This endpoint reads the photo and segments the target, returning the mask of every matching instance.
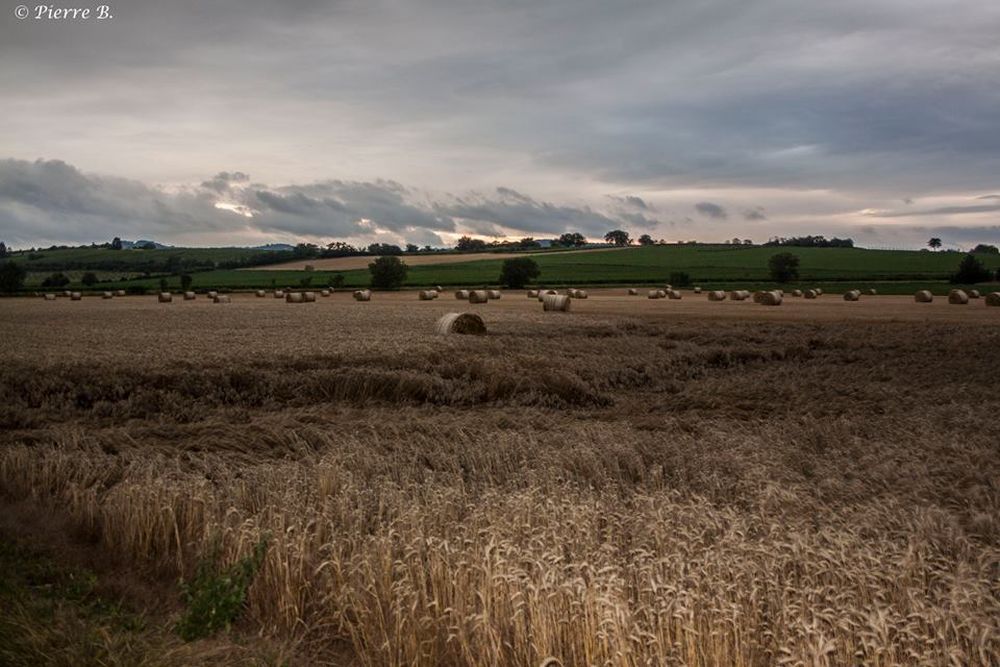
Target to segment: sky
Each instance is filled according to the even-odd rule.
[[[37,18],[34,4],[25,20],[17,17],[18,0],[1,0],[0,23],[0,239],[13,247],[102,242],[116,236],[181,245],[255,245],[273,242],[378,242],[450,245],[463,233],[486,238],[548,238],[573,230],[595,240],[616,227],[666,241],[751,239],[810,234],[850,237],[867,247],[918,248],[934,235],[955,249],[1000,242],[1000,4],[993,0],[649,0],[537,0],[181,1],[109,3],[110,19],[96,20],[97,4],[58,5],[93,9],[90,19]]]

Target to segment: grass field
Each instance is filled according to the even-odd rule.
[[[579,253],[540,253],[532,255],[542,271],[539,282],[549,285],[661,284],[668,281],[672,272],[687,272],[695,283],[723,288],[737,284],[752,289],[770,285],[766,261],[774,254],[788,250],[801,258],[800,284],[816,285],[836,291],[855,286],[873,286],[886,293],[904,294],[927,287],[941,293],[947,290],[947,277],[956,270],[963,254],[828,248],[787,248],[708,246],[655,246]],[[241,289],[298,286],[307,278],[313,287],[326,286],[335,275],[341,274],[347,287],[368,286],[370,275],[365,269],[341,271],[248,270],[220,270],[193,274],[195,288]],[[474,261],[412,266],[405,286],[415,287],[437,285],[452,287],[497,284],[502,260],[487,257]],[[141,285],[154,290],[159,284],[158,277],[144,280],[110,283],[103,287],[112,288]],[[1000,256],[979,255],[980,260],[993,271],[1000,269]],[[179,287],[179,279],[175,277],[168,280],[171,287]]]
[[[420,303],[412,293],[376,294],[371,303],[356,303],[345,293],[302,306],[240,294],[225,306],[205,300],[158,305],[153,297],[69,300],[0,299],[0,354],[0,516],[16,505],[18,536],[48,550],[46,569],[70,562],[66,540],[103,554],[97,588],[127,573],[140,581],[112,590],[133,624],[91,612],[49,616],[42,629],[14,643],[20,660],[82,665],[94,651],[107,664],[204,664],[538,666],[550,655],[564,665],[999,664],[1000,434],[996,370],[1000,364],[1000,308],[922,304],[900,297],[795,299],[773,309],[746,302],[654,301],[597,289],[569,313],[548,313],[518,292],[479,307],[444,299]],[[200,562],[227,566],[248,558],[257,544],[267,545],[234,628],[193,643],[179,642],[173,628],[191,612],[175,582],[192,580]],[[25,585],[32,557],[1,548],[0,630],[24,628],[23,617],[62,589],[65,577],[50,577],[56,588]],[[486,337],[440,337],[431,332],[442,313],[475,307],[491,330]],[[75,588],[60,594],[80,608]]]

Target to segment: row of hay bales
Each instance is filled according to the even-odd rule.
[[[665,299],[678,300],[682,299],[681,291],[670,288],[660,288],[662,289],[648,290],[647,295],[647,299]]]
[[[500,300],[502,297],[500,290],[491,289],[487,290],[473,290],[461,289],[455,291],[454,296],[456,300],[463,300],[475,304],[487,303],[492,300]]]
[[[976,300],[982,298],[981,293],[975,289],[966,290],[958,289],[952,289],[948,295],[948,303],[954,305],[966,305],[972,300]],[[933,294],[928,290],[920,290],[914,294],[914,300],[919,303],[932,303],[934,299]],[[995,307],[1000,306],[1000,292],[993,292],[986,295],[984,300],[987,307]]]
[[[82,293],[68,290],[57,293],[43,293],[42,298],[47,301],[54,301],[60,297],[64,297],[74,301],[80,301],[83,297]],[[122,297],[126,296],[125,290],[115,290],[113,291],[103,291],[100,296],[103,299],[107,300],[117,296]]]

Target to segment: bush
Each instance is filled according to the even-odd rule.
[[[337,273],[331,278],[329,283],[332,288],[337,289],[343,287],[345,280],[344,276],[341,273]]]
[[[692,281],[690,275],[686,272],[679,272],[670,272],[669,283],[673,286],[686,286],[690,285]]]
[[[70,283],[70,279],[64,274],[60,272],[56,272],[44,279],[41,284],[42,287],[56,287],[54,288],[64,287]]]
[[[91,287],[99,281],[95,273],[91,272],[87,272],[82,275],[81,279],[81,283],[85,286]]]
[[[799,266],[800,260],[796,255],[789,253],[780,253],[771,257],[768,264],[771,277],[774,281],[781,283],[786,283],[795,280],[799,277]]]
[[[406,277],[408,270],[407,265],[395,256],[381,256],[369,264],[368,267],[371,274],[371,287],[382,289],[397,289],[402,285]]]
[[[504,260],[499,278],[500,284],[505,285],[513,289],[520,289],[540,275],[540,270],[536,262],[530,258],[526,257],[514,258]]]
[[[217,553],[199,562],[194,578],[188,582],[181,581],[181,592],[187,607],[176,628],[179,635],[187,641],[210,636],[221,629],[228,629],[243,610],[247,591],[263,560],[267,547],[265,538],[256,544],[252,553],[225,569],[216,566]]]
[[[0,265],[0,291],[9,293],[18,291],[22,288],[26,275],[26,271],[18,264],[12,261],[8,261]]]
[[[989,281],[991,277],[990,271],[972,254],[969,254],[964,257],[959,265],[957,272],[950,277],[953,284],[971,284]]]
[[[191,287],[193,280],[192,276],[188,274],[181,274],[180,279],[181,287],[183,291],[189,291]]]

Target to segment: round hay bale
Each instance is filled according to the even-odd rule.
[[[527,298],[532,299],[532,298],[537,299],[539,292],[539,290],[528,290],[526,294]]]
[[[73,301],[78,301],[82,300],[82,294],[79,292],[71,292],[70,295],[70,299]]]
[[[968,304],[969,300],[969,296],[965,291],[958,289],[954,289],[949,292],[948,300],[949,304],[962,305]]]
[[[708,301],[724,301],[726,298],[726,292],[719,290],[713,291],[708,291]]]
[[[214,290],[210,290],[209,292],[208,290],[207,296],[212,299],[214,299],[218,294],[218,292]]]
[[[353,292],[353,298],[357,301],[361,301],[366,302],[371,300],[371,291],[366,289],[364,290],[357,290]]]
[[[824,292],[822,288],[814,288],[815,293],[816,291],[817,296],[819,296],[823,295]]]
[[[312,303],[316,302],[316,293],[311,291],[306,291],[308,292],[303,292],[302,296],[303,298],[303,302],[308,303]]]
[[[68,298],[72,296],[72,292],[68,290],[66,290],[61,293],[61,296],[66,297]]]
[[[450,334],[469,335],[485,335],[487,331],[484,321],[479,314],[468,312],[466,313],[449,313],[440,318],[435,327],[438,334],[446,335]]]
[[[588,294],[586,290],[578,289],[570,290],[569,295],[571,298],[582,299],[588,299]]]
[[[692,289],[695,294],[699,294],[702,293],[702,289],[700,286],[696,286]]]
[[[213,303],[219,304],[222,303],[231,303],[231,299],[230,295],[226,294],[216,294],[213,298]]]
[[[967,294],[970,299],[977,299],[981,298],[981,295],[978,289],[971,289],[967,291]]]
[[[468,297],[469,303],[477,304],[482,303],[487,303],[489,300],[489,293],[485,290],[474,290],[469,292],[469,296]]]
[[[791,293],[793,297],[802,297],[804,292],[800,289],[794,289]]]
[[[549,289],[547,290],[541,290],[537,297],[539,302],[543,302],[545,296],[550,295],[556,295],[559,293],[554,290]]]
[[[855,290],[850,290],[844,293],[843,298],[844,301],[851,301],[855,302],[860,300],[861,293],[860,290],[854,289]]]
[[[443,292],[443,287],[439,285],[438,285],[434,287],[434,291],[440,294],[441,293]]]
[[[667,291],[668,298],[672,300],[678,300],[682,299],[682,295],[680,291],[671,289]]]
[[[114,294],[118,297],[122,297],[126,296],[126,294],[125,290],[116,290]]]
[[[196,296],[195,292],[191,291],[188,291],[183,294],[183,299],[186,300],[195,300]]]
[[[458,300],[468,300],[470,294],[469,290],[457,290],[455,293],[455,298]]]
[[[661,289],[665,290],[663,291],[668,291],[672,289],[672,285],[670,284],[665,284]]]
[[[916,302],[921,303],[929,303],[933,302],[933,294],[928,290],[920,290],[915,293],[914,298]]]
[[[807,299],[815,299],[819,296],[818,292],[814,289],[808,289],[804,291],[803,296]]]
[[[782,304],[783,296],[781,292],[777,290],[767,291],[762,293],[758,301],[755,294],[755,301],[761,305],[772,306],[778,306]]]
[[[1000,307],[1000,292],[993,292],[987,294],[985,298],[985,305],[989,307]]]
[[[489,300],[497,300],[501,299],[502,295],[500,290],[487,290],[487,296]]]
[[[262,298],[266,297],[266,293],[265,290],[256,290],[255,294],[257,298]]]
[[[658,299],[663,298],[663,294],[661,290],[649,290],[647,296],[650,299]]]
[[[45,294],[44,295],[44,300],[49,301],[55,301],[57,296],[53,293],[47,293]]]
[[[329,289],[322,289],[319,294],[323,297],[327,297],[331,296],[331,290]]]
[[[569,312],[572,299],[569,295],[550,294],[546,294],[542,301],[543,311],[548,312]]]
[[[112,299],[113,297],[113,293],[109,291],[104,291],[102,294],[102,299]]]
[[[286,303],[304,303],[304,298],[302,293],[296,292],[288,292],[285,296]]]
[[[284,298],[286,293],[282,290],[275,290],[274,293],[274,298]]]
[[[418,294],[419,300],[423,301],[427,301],[435,299],[437,294],[434,290],[421,290]]]
[[[874,296],[878,294],[875,288],[870,288],[866,290],[866,294],[870,296]]]
[[[158,302],[163,303],[168,303],[172,302],[172,294],[167,292],[163,292],[158,294]]]
[[[638,295],[639,291],[638,289],[634,288],[628,288],[627,293],[629,296],[633,296]]]
[[[742,301],[747,299],[750,295],[749,291],[743,290],[731,290],[729,295],[730,300],[735,301]]]
[[[763,302],[764,296],[767,293],[764,291],[755,291],[752,296],[753,302],[758,304]]]

